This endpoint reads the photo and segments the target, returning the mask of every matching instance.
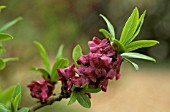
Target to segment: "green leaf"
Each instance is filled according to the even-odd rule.
[[[132,51],[140,48],[149,47],[153,46],[159,43],[158,41],[154,40],[138,40],[140,41],[135,41],[131,43],[124,48],[126,48],[126,52]]]
[[[12,108],[14,112],[18,112],[17,109],[18,111],[18,106],[20,102],[21,98],[21,93],[19,93],[19,95],[18,93],[14,99],[13,98],[12,104]]]
[[[6,30],[15,24],[19,21],[22,20],[22,17],[19,17],[7,23],[2,27],[0,28],[0,32],[2,32]]]
[[[77,100],[81,106],[85,107],[86,108],[90,108],[91,106],[91,102],[89,98],[86,94],[79,92],[77,92]]]
[[[0,13],[1,11],[1,10],[6,8],[6,6],[0,6]]]
[[[109,31],[111,35],[110,41],[111,40],[112,42],[115,38],[115,33],[114,28],[110,22],[109,21],[104,15],[100,14],[101,17],[103,18],[107,25]]]
[[[0,58],[0,70],[3,70],[6,66],[6,62],[13,61],[15,61],[19,59],[17,58],[6,58],[4,59]]]
[[[2,9],[6,8],[6,6],[0,6],[0,9]]]
[[[0,42],[0,53],[4,52],[5,50],[4,45],[3,47],[2,42]]]
[[[88,88],[84,91],[87,93],[97,93],[101,91],[101,88],[97,88],[94,86],[88,86]]]
[[[0,102],[6,105],[8,105],[11,101],[11,100],[15,86],[12,86],[8,88],[1,92],[0,93],[1,93],[0,96]]]
[[[44,48],[42,44],[36,41],[34,41],[34,43],[37,47],[39,50],[41,56],[44,64],[46,68],[46,69],[50,74],[50,64],[48,56],[45,49]]]
[[[20,58],[15,57],[13,58],[7,58],[3,59],[4,61],[5,62],[16,61]]]
[[[139,66],[137,64],[126,58],[122,58],[124,59],[132,65],[135,69],[135,70],[139,70]]]
[[[105,37],[110,39],[111,42],[112,40],[112,36],[107,30],[103,29],[99,29],[99,32],[103,33],[103,34]]]
[[[76,92],[74,90],[71,94],[70,99],[67,105],[71,105],[72,104],[76,101],[77,97]]]
[[[121,35],[120,40],[121,43],[126,46],[129,42],[129,41],[133,36],[136,30],[138,23],[139,13],[137,8],[135,8],[132,13],[130,17],[128,18],[127,22],[126,22]]]
[[[2,58],[0,58],[0,70],[3,70],[6,66],[6,64]]]
[[[4,41],[9,40],[14,38],[11,36],[11,35],[3,33],[0,33],[0,41]]]
[[[30,70],[40,72],[41,73],[43,78],[48,81],[50,81],[50,77],[51,79],[50,75],[45,69],[41,68],[34,67],[30,67]]]
[[[25,107],[21,108],[18,112],[29,112],[29,108]]]
[[[155,62],[157,61],[153,58],[143,54],[131,52],[127,52],[129,53],[125,53],[121,54],[122,57],[129,58],[133,58],[140,59],[147,60]]]
[[[84,54],[82,54],[82,50],[80,46],[81,45],[76,45],[74,49],[73,50],[72,57],[75,63],[77,63],[77,59]]]
[[[21,93],[21,87],[18,83],[18,85],[16,85],[14,90],[13,93],[12,98],[14,98],[19,94]]]
[[[63,51],[64,45],[63,44],[61,45],[60,46],[57,53],[55,60],[57,60],[61,58],[62,58]]]
[[[58,80],[58,75],[57,68],[66,68],[64,67],[68,66],[69,62],[68,59],[61,58],[56,61],[55,62],[52,68],[51,77],[51,81],[53,82],[57,82]]]
[[[116,40],[112,40],[114,41],[111,43],[113,47],[114,50],[115,48],[116,52],[117,50],[120,55],[122,53],[125,52],[125,49],[123,45],[124,44],[121,44],[118,40],[114,39]]]
[[[2,103],[0,103],[0,112],[9,112],[9,109],[6,107],[7,106]]]
[[[20,102],[21,98],[21,86],[18,84],[15,88],[13,94],[12,99],[11,103],[12,101],[11,107],[13,111],[13,112],[17,112],[18,106]]]
[[[146,9],[141,16],[138,21],[138,25],[136,30],[133,36],[129,41],[129,43],[135,39],[139,33],[141,28],[144,21],[145,13],[146,15]]]

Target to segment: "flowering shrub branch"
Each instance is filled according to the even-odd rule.
[[[86,108],[91,108],[91,101],[90,101],[92,93],[97,93],[101,91],[106,92],[110,80],[119,80],[121,76],[120,71],[122,62],[126,61],[133,65],[136,70],[139,69],[138,65],[130,60],[131,58],[140,59],[156,62],[155,59],[146,55],[134,52],[131,51],[141,48],[154,46],[160,42],[153,40],[143,40],[133,41],[139,33],[144,20],[144,18],[146,11],[139,17],[139,13],[137,8],[135,8],[125,24],[119,41],[118,39],[117,41],[113,26],[105,16],[101,14],[100,15],[104,20],[107,24],[108,30],[104,29],[103,28],[99,30],[106,38],[102,39],[95,37],[87,43],[90,50],[88,54],[83,54],[80,45],[75,46],[73,50],[72,57],[74,61],[74,64],[69,64],[69,60],[62,56],[64,46],[62,44],[59,48],[54,62],[52,66],[51,65],[46,51],[42,44],[36,41],[34,43],[39,51],[44,64],[45,68],[31,67],[31,70],[36,71],[41,73],[43,78],[42,80],[34,81],[27,85],[31,92],[30,95],[34,98],[38,99],[39,102],[29,108],[25,107],[19,109],[18,107],[21,97],[21,89],[20,85],[8,89],[3,93],[2,91],[0,95],[1,98],[5,93],[9,94],[5,96],[11,95],[8,106],[5,102],[0,103],[0,109],[4,112],[12,111],[13,112],[33,112],[45,106],[50,105],[57,101],[60,101],[64,98],[70,98],[68,105],[70,105],[77,101],[82,106]],[[15,58],[10,58],[4,59],[0,58],[0,69],[4,68],[7,61],[15,60]],[[61,92],[58,96],[54,93],[55,87],[59,80],[61,83]],[[0,41],[7,40],[13,38],[7,34],[0,33]],[[6,24],[7,25],[0,30],[1,32],[16,23],[20,18]],[[1,6],[0,9],[5,8]],[[0,48],[4,48],[1,45]],[[13,94],[9,93],[12,92]]]

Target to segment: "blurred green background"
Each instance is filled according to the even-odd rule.
[[[124,88],[128,88],[128,83],[124,85],[124,82],[129,82],[129,77],[125,74],[136,74],[132,77],[141,77],[135,75],[137,74],[143,75],[144,81],[149,77],[144,75],[153,76],[154,73],[157,79],[161,75],[170,75],[169,69],[170,67],[170,20],[170,0],[31,0],[0,0],[0,5],[4,5],[8,7],[0,13],[0,26],[13,19],[20,16],[24,19],[18,23],[5,32],[14,36],[14,39],[10,41],[4,43],[7,50],[3,56],[8,57],[19,57],[19,61],[15,62],[10,62],[5,70],[0,71],[1,79],[1,86],[5,88],[14,84],[21,83],[23,88],[23,97],[21,106],[30,106],[36,102],[36,100],[32,100],[29,94],[29,90],[27,90],[25,86],[32,80],[39,80],[41,76],[37,73],[31,72],[27,69],[31,66],[43,66],[40,58],[39,53],[33,43],[34,40],[40,41],[44,46],[46,48],[52,63],[60,44],[65,44],[64,54],[67,58],[71,59],[71,53],[74,46],[79,43],[82,46],[84,53],[88,53],[87,43],[93,36],[97,36],[102,39],[103,35],[99,33],[98,29],[102,27],[107,28],[104,22],[99,16],[100,13],[106,16],[113,24],[115,28],[116,37],[119,38],[123,27],[127,19],[130,15],[132,11],[135,7],[138,7],[141,14],[145,9],[147,12],[143,26],[141,31],[137,39],[154,39],[159,40],[160,44],[148,49],[141,49],[137,51],[155,57],[158,61],[156,64],[154,63],[139,61],[138,62],[142,69],[139,72],[131,71],[132,68],[127,66],[126,64],[123,65],[122,76],[124,75],[128,77],[122,77],[122,79],[127,81],[112,82],[113,88]],[[100,112],[100,110],[95,110],[99,102],[100,97],[99,95],[97,99],[92,100],[92,109],[84,109],[80,106],[76,104],[70,107],[66,106],[67,101],[61,101],[64,103],[56,103],[52,107],[47,107],[44,111],[53,112],[57,110],[64,112],[79,112],[81,108],[83,112]],[[151,83],[147,82],[154,87],[159,81],[153,78],[155,82]],[[160,84],[169,82],[163,80],[163,76],[159,78],[161,78],[163,82]],[[113,94],[111,93],[100,93],[104,96],[108,94]],[[145,92],[145,90],[149,85],[143,86]],[[170,88],[166,87],[168,93]],[[116,91],[121,92],[122,89],[119,89]],[[140,89],[137,85],[137,87],[133,89]],[[149,70],[152,73],[147,74]],[[168,102],[170,103],[170,96],[169,98]],[[120,102],[121,106],[125,106]],[[111,112],[107,110],[103,110],[103,111]],[[39,112],[44,112],[41,109]],[[116,111],[121,112],[121,109]],[[126,107],[119,107],[124,109]],[[157,105],[163,105],[162,103]],[[111,106],[113,104],[107,104]],[[145,112],[150,112],[146,110],[145,110]],[[100,101],[101,103],[104,101]],[[153,97],[156,98],[157,96]]]

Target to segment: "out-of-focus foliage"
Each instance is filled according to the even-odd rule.
[[[49,47],[46,49],[50,51],[53,57],[53,51],[56,51],[60,43],[70,46],[66,48],[66,52],[67,51],[71,50],[76,43],[80,43],[80,45],[87,51],[87,47],[84,47],[86,42],[94,36],[98,36],[102,37],[98,30],[103,24],[102,20],[97,16],[101,13],[107,16],[114,24],[117,36],[119,39],[121,30],[124,25],[125,21],[132,10],[135,6],[139,8],[140,12],[147,10],[148,12],[146,16],[144,25],[142,26],[142,30],[138,39],[154,39],[159,40],[161,44],[153,48],[149,48],[148,50],[140,50],[140,52],[148,53],[153,56],[160,60],[164,60],[168,58],[170,53],[169,50],[170,37],[169,30],[170,23],[169,21],[170,15],[168,10],[170,8],[168,0],[149,0],[151,1],[144,0],[140,0],[136,1],[132,0],[111,0],[105,1],[101,0],[81,1],[77,0],[73,1],[69,0],[52,0],[48,1],[44,0],[38,0],[34,1],[24,0],[25,1],[20,0],[10,1],[2,0],[1,3],[3,5],[7,5],[6,13],[3,12],[0,20],[0,24],[2,24],[8,20],[12,19],[17,16],[21,16],[25,19],[14,28],[8,31],[16,37],[15,42],[11,42],[13,45],[8,48],[12,51],[9,55],[19,54],[23,59],[23,61],[28,60],[36,52],[31,48],[33,47],[32,42],[34,40],[38,40],[42,41],[44,45]],[[65,54],[70,56],[70,51]],[[26,47],[20,47],[24,45]],[[19,51],[24,51],[22,53]]]

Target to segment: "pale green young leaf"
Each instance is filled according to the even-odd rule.
[[[13,92],[11,103],[11,107],[13,112],[17,112],[18,106],[20,102],[21,98],[21,87],[18,83],[18,86],[17,84]]]
[[[101,14],[99,15],[103,18],[107,25],[109,31],[111,35],[111,38],[110,38],[112,42],[115,38],[115,33],[114,28],[110,22],[104,15]]]
[[[124,45],[117,40],[115,38],[115,41],[114,39],[112,43],[111,43],[114,50],[118,51],[119,54],[123,53],[124,51],[125,53],[125,49]]]
[[[22,20],[22,17],[19,17],[7,23],[3,26],[0,28],[0,32],[2,32],[6,30],[21,20]]]
[[[2,42],[0,42],[0,53],[5,52],[5,49],[3,45],[2,46]]]
[[[9,40],[14,38],[11,36],[11,35],[3,33],[0,33],[0,41],[4,41]]]
[[[91,106],[91,102],[89,98],[86,94],[79,92],[77,92],[77,100],[81,106],[85,107],[86,108],[90,108]]]
[[[60,45],[56,56],[55,60],[57,60],[61,58],[62,58],[64,45],[62,45],[64,44]]]
[[[74,90],[71,94],[70,99],[67,105],[71,105],[72,104],[76,101],[77,97],[77,95],[75,91]]]
[[[74,49],[73,50],[72,57],[75,63],[77,63],[77,59],[84,54],[82,54],[82,50],[80,46],[81,45],[76,45]]]
[[[146,12],[145,10],[141,16],[138,21],[138,25],[136,30],[132,38],[130,38],[129,43],[135,39],[139,33],[141,28],[144,21],[144,17],[145,17]]]
[[[141,59],[155,62],[157,61],[153,58],[149,56],[143,54],[132,52],[129,52],[121,54],[122,57],[130,58]]]
[[[50,81],[51,78],[49,73],[47,72],[49,71],[44,70],[46,69],[34,67],[30,67],[30,70],[40,72],[41,73],[43,78],[48,81]]]
[[[18,108],[21,98],[21,93],[17,94],[16,96],[12,101],[12,108],[13,112],[19,112],[17,111],[18,109]]]
[[[16,85],[14,90],[13,93],[12,98],[14,98],[19,94],[21,93],[21,85],[19,84],[17,85]]]
[[[69,60],[67,59],[61,58],[57,60],[56,60],[52,68],[51,75],[51,82],[57,82],[58,78],[58,75],[57,68],[64,68],[68,66],[69,64]]]
[[[28,107],[24,107],[18,110],[20,111],[17,112],[29,112],[29,108]]]
[[[15,57],[11,58],[6,58],[2,59],[4,60],[4,62],[17,61],[18,61],[19,58]]]
[[[139,13],[137,8],[135,8],[132,13],[130,17],[128,18],[127,22],[126,22],[124,27],[120,38],[120,42],[124,45],[127,45],[129,43],[129,39],[132,38],[132,37],[134,34],[136,30],[138,23]]]
[[[124,57],[123,59],[130,63],[135,69],[135,70],[139,70],[139,66],[135,63],[128,59]]]
[[[13,92],[15,88],[15,86],[10,86],[12,87],[9,87],[3,91],[0,92],[0,102],[6,105],[8,105],[11,100],[13,93]]]
[[[2,103],[0,103],[0,112],[10,112],[7,106]]]
[[[99,29],[99,33],[100,31],[105,37],[110,39],[111,42],[112,40],[112,36],[107,30],[103,29]]]
[[[5,8],[7,7],[5,6],[0,6],[0,10],[4,9]]]
[[[137,41],[131,42],[130,44],[125,47],[126,51],[127,52],[135,50],[140,48],[149,47],[153,46],[159,43],[158,41],[154,40],[139,40]]]
[[[39,50],[41,56],[46,69],[50,74],[50,62],[47,54],[45,49],[42,44],[36,41],[34,41],[34,43],[37,47]]]
[[[3,70],[6,66],[6,64],[2,58],[0,58],[0,70]]]

